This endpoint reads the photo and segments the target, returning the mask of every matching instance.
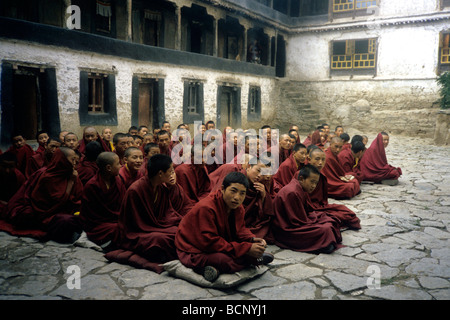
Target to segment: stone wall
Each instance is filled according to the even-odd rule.
[[[450,110],[441,110],[437,113],[436,122],[436,128],[434,136],[434,143],[437,145],[450,145]]]

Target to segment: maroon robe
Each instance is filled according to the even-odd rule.
[[[36,153],[30,158],[28,160],[25,174],[26,178],[28,178],[36,171],[43,167],[44,167],[48,166],[50,162],[47,158],[44,152],[40,153]]]
[[[31,146],[27,144],[24,144],[21,148],[17,148],[13,145],[5,152],[10,152],[16,155],[17,159],[17,166],[16,166],[26,177],[26,168],[28,161],[28,159],[32,157],[35,153]]]
[[[322,174],[327,178],[328,184],[328,196],[335,199],[345,199],[352,198],[360,193],[360,186],[358,181],[356,178],[347,182],[341,180],[340,177],[346,175],[346,173],[340,164],[337,158],[331,151],[331,149],[327,149],[325,152],[326,156],[326,160],[325,165],[321,171]]]
[[[324,150],[324,144],[323,144],[321,139],[320,132],[319,130],[315,130],[311,137],[311,145],[315,145]]]
[[[77,168],[79,178],[81,181],[84,186],[91,178],[92,178],[96,175],[99,169],[95,161],[90,161],[83,157],[83,158],[79,163],[79,164]]]
[[[81,233],[82,229],[78,216],[74,215],[80,208],[83,186],[80,180],[76,179],[71,190],[70,194],[66,194],[66,188],[73,171],[73,166],[60,149],[56,150],[52,161],[48,167],[44,167],[35,172],[11,199],[8,203],[6,220],[10,223],[8,231],[13,235],[24,236],[29,236],[42,239],[49,239],[61,242],[71,242],[74,232]]]
[[[107,152],[111,151],[110,147],[106,141],[102,139],[100,135],[97,132],[97,140],[94,141],[98,141],[101,146],[102,150],[102,152]],[[84,136],[79,142],[78,151],[82,154],[84,155],[86,151],[86,146],[89,142],[84,139]]]
[[[338,155],[338,160],[341,165],[343,168],[346,174],[350,174],[354,176],[358,181],[360,184],[363,180],[363,175],[360,168],[359,163],[357,163],[352,153],[351,148],[346,148],[345,150],[343,149]]]
[[[144,172],[140,170],[137,172],[135,176],[132,176],[126,164],[125,165],[121,167],[119,171],[119,175],[123,182],[126,189],[128,189],[131,185],[132,184],[139,179],[144,175]]]
[[[170,190],[164,185],[158,185],[155,192],[148,176],[144,176],[131,185],[127,191],[124,198],[119,217],[117,237],[115,243],[120,250],[105,256],[107,259],[118,262],[125,261],[130,263],[129,258],[134,257],[141,262],[138,264],[159,273],[163,271],[163,267],[158,265],[177,258],[174,240],[178,225],[182,217],[179,213],[175,211],[170,200]],[[130,256],[121,261],[121,254]]]
[[[214,192],[220,189],[221,189],[222,183],[227,174],[231,172],[241,172],[245,174],[245,170],[242,168],[242,164],[227,163],[229,164],[224,164],[222,165],[216,170],[213,173],[209,174],[209,177],[211,185],[211,192]]]
[[[294,175],[301,167],[299,168],[295,159],[294,158],[293,154],[291,154],[287,160],[280,164],[280,165],[276,173],[273,177],[273,189],[275,193],[278,193],[281,188],[288,184],[293,179]]]
[[[194,205],[195,204],[187,195],[182,187],[182,186],[177,183],[176,184],[171,186],[167,186],[169,190],[170,194],[170,200],[175,211],[176,211],[181,215],[183,216],[187,214]]]
[[[345,205],[337,204],[332,204],[328,203],[328,186],[327,179],[322,173],[320,175],[319,181],[314,191],[309,195],[308,200],[308,204],[312,211],[323,212],[321,211],[327,212],[328,215],[336,216],[341,222],[340,226],[341,228],[348,227],[352,229],[361,229],[360,220],[352,210],[348,209]]]
[[[245,211],[245,225],[256,237],[261,238],[266,238],[269,232],[270,224],[274,214],[273,209],[273,201],[270,195],[270,192],[265,184],[266,193],[264,201],[263,200],[260,193],[254,187],[251,182],[249,187],[247,190],[245,199],[243,203]]]
[[[339,227],[340,223],[339,219],[330,215],[326,212],[314,211],[308,208],[309,195],[305,192],[297,179],[292,179],[290,183],[280,190],[274,201],[274,206],[275,216],[272,225],[272,232],[275,244],[279,247],[296,251],[307,252],[313,252],[325,248],[331,244],[338,248],[342,239]]]
[[[382,180],[395,180],[399,178],[402,174],[401,168],[396,168],[388,164],[384,147],[383,142],[382,134],[380,132],[376,138],[371,144],[369,148],[365,151],[363,156],[360,162],[360,167],[365,181],[372,181],[379,184]]]
[[[17,168],[13,168],[10,173],[0,177],[1,182],[0,185],[0,219],[3,219],[6,212],[6,208],[9,201],[22,186],[26,181],[25,177]]]
[[[196,204],[192,210],[184,217],[179,226],[175,239],[175,243],[179,259],[184,265],[195,270],[209,265],[214,267],[223,273],[231,273],[239,271],[252,263],[256,263],[256,259],[252,259],[246,255],[252,246],[251,239],[256,236],[245,226],[244,218],[245,212],[242,205],[235,209],[227,216],[225,203],[222,192],[218,190]]]
[[[304,144],[307,148],[310,144],[311,146],[312,140],[311,142],[311,138],[308,134],[307,138],[305,138],[305,139],[302,144]]]
[[[175,168],[175,171],[177,179],[177,183],[181,186],[188,197],[195,203],[196,203],[205,197],[210,193],[211,189],[211,185],[210,180],[206,167],[200,165],[183,163]]]
[[[80,216],[83,228],[87,235],[88,239],[99,245],[105,244],[109,241],[113,241],[116,237],[117,228],[121,205],[126,191],[125,187],[119,176],[114,177],[113,181],[108,188],[98,172],[93,178],[89,180],[84,187],[83,195],[81,203]]]

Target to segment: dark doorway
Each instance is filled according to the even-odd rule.
[[[37,132],[41,130],[48,131],[49,135],[57,137],[60,130],[60,123],[56,79],[56,73],[54,68],[44,68],[16,65],[6,62],[2,64],[2,73],[1,84],[2,88],[1,107],[2,117],[1,122],[1,145],[9,145],[11,137],[14,132],[22,134],[26,140],[35,140]]]
[[[159,127],[164,119],[164,79],[148,78],[143,78],[136,76],[133,77],[132,108],[132,125],[136,126],[145,125],[152,129]]]
[[[285,77],[286,57],[286,43],[283,37],[279,35],[277,37],[276,64],[276,76],[279,77]]]
[[[240,88],[231,86],[219,86],[218,90],[217,113],[217,125],[222,131],[226,126],[230,126],[236,129],[241,126],[241,117],[240,94]]]

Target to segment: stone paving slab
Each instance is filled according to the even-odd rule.
[[[357,231],[346,230],[342,233],[344,247],[329,255],[323,254],[317,255],[286,250],[272,245],[267,249],[274,254],[275,258],[266,274],[231,289],[221,290],[199,287],[183,280],[173,278],[166,272],[159,274],[125,265],[108,262],[100,252],[91,248],[60,244],[53,242],[41,243],[31,238],[19,238],[0,232],[0,300],[161,300],[243,300],[450,300],[450,177],[450,147],[434,146],[431,140],[397,136],[392,136],[386,155],[391,165],[402,167],[403,173],[398,186],[371,185],[361,184],[362,193],[353,199],[337,201],[330,199],[331,203],[342,203],[354,210],[361,219],[362,229]],[[78,266],[81,275],[79,288],[71,288],[76,284],[72,273],[68,271],[71,266]]]

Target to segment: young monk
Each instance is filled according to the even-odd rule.
[[[211,184],[204,157],[203,158],[204,148],[201,146],[197,147],[195,146],[191,148],[191,163],[183,163],[175,168],[178,183],[180,184],[188,197],[195,203],[196,203],[208,195],[211,191]]]
[[[314,211],[322,211],[339,219],[340,223],[338,227],[343,228],[360,229],[360,221],[354,212],[343,205],[337,204],[328,204],[328,184],[327,179],[321,172],[326,162],[326,156],[324,151],[319,148],[313,148],[310,152],[307,157],[308,164],[312,165],[318,169],[319,173],[319,180],[314,190],[309,194],[308,205]]]
[[[125,151],[128,147],[128,138],[127,134],[122,133],[118,132],[120,133],[116,133],[113,137],[113,141],[114,151],[119,157],[119,158],[121,165],[124,165],[124,159],[123,161]]]
[[[260,161],[255,164],[249,164],[245,173],[249,182],[249,186],[243,204],[245,211],[245,225],[256,237],[265,239],[268,234],[273,214],[273,210],[272,199],[266,186],[261,182],[263,178],[261,172],[266,166]]]
[[[132,183],[141,178],[143,174],[141,170],[140,170],[143,164],[143,156],[142,151],[138,148],[134,147],[130,147],[125,151],[124,156],[124,164],[120,170],[119,175],[122,180],[127,190],[130,187]]]
[[[402,175],[402,171],[400,167],[394,167],[388,164],[385,149],[389,143],[389,135],[385,132],[380,132],[370,146],[365,152],[360,162],[360,167],[365,181],[371,181],[375,183],[381,183],[390,185],[394,185],[398,184],[398,178]]]
[[[26,168],[28,160],[32,157],[35,153],[31,146],[26,143],[26,139],[20,134],[13,134],[11,141],[12,141],[12,146],[6,151],[12,153],[16,156],[17,160],[17,169],[24,175],[26,175]]]
[[[37,151],[36,149],[36,153],[44,153],[46,144],[49,138],[49,136],[47,132],[43,130],[40,130],[36,135],[36,139],[39,145]]]
[[[112,137],[113,139],[112,130],[109,128],[104,128],[102,131],[102,132],[101,136],[104,142],[105,142],[109,149],[108,151],[114,151],[114,145],[113,147]]]
[[[330,147],[325,151],[326,157],[326,162],[321,172],[328,180],[328,196],[335,199],[348,199],[353,197],[360,193],[360,186],[358,180],[354,176],[349,173],[346,173],[342,167],[338,159],[338,154],[342,151],[343,142],[340,137],[334,137],[330,143]]]
[[[160,273],[164,270],[160,264],[177,258],[174,240],[178,225],[182,217],[179,213],[175,211],[170,200],[170,192],[166,184],[170,182],[175,174],[171,158],[167,155],[157,154],[150,158],[147,165],[148,175],[143,177],[130,186],[125,195],[121,209],[118,226],[118,235],[115,241],[116,246],[121,249],[110,252],[105,257],[109,260],[136,265]]]
[[[79,147],[78,149],[80,153],[84,155],[86,151],[86,146],[89,142],[94,141],[98,141],[102,149],[102,151],[108,151],[110,150],[106,143],[105,142],[101,137],[98,132],[94,127],[85,127],[83,131],[83,137],[79,142]]]
[[[77,212],[79,211],[83,188],[76,169],[79,159],[78,154],[73,150],[66,147],[60,147],[56,152],[49,166],[42,168],[35,172],[11,199],[8,204],[6,220],[11,224],[10,232],[14,235],[24,235],[38,238],[44,240],[52,240],[63,243],[73,243],[81,234],[81,226]]]
[[[351,143],[351,148],[343,149],[338,155],[338,160],[341,165],[346,173],[353,175],[358,181],[360,185],[364,178],[361,171],[359,163],[366,149],[362,141],[355,141]]]
[[[351,148],[350,137],[347,133],[343,132],[345,133],[341,133],[340,137],[343,141],[343,145],[342,150],[349,149]]]
[[[9,201],[24,183],[25,183],[26,179],[24,175],[18,170],[16,166],[17,158],[13,153],[9,152],[4,153],[0,154],[0,213],[0,219],[4,216],[6,207]]]
[[[95,140],[93,140],[87,144],[85,148],[85,156],[81,159],[77,168],[79,178],[84,186],[90,179],[96,175],[98,171],[98,167],[96,163],[96,160],[99,154],[103,151],[101,146],[99,142]]]
[[[147,174],[147,165],[148,159],[150,159],[153,155],[157,154],[161,154],[160,153],[159,145],[155,143],[149,143],[144,146],[143,151],[144,158],[143,159],[143,164],[139,170],[141,172],[141,176],[143,176]],[[143,149],[141,148],[140,148],[141,150]]]
[[[342,239],[339,227],[340,222],[336,217],[329,215],[326,211],[322,212],[316,212],[308,206],[309,201],[309,195],[316,187],[319,180],[320,172],[313,166],[309,164],[300,169],[298,178],[290,180],[292,181],[278,192],[275,198],[274,203],[275,214],[272,226],[272,233],[274,237],[276,245],[282,248],[289,249],[296,251],[316,253],[331,253],[338,247]]]
[[[98,170],[96,174],[84,187],[83,195],[81,203],[80,216],[83,229],[86,232],[88,239],[97,244],[105,249],[115,239],[116,235],[120,209],[126,190],[125,186],[119,176],[119,171],[121,167],[117,154],[110,152],[102,152],[96,159]]]
[[[229,173],[234,172],[238,172],[245,173],[245,172],[249,165],[249,162],[254,158],[248,154],[244,154],[242,158],[242,164],[236,163],[229,163],[221,165],[221,166],[209,175],[211,186],[211,193],[221,189],[222,184],[224,179]]]
[[[276,173],[273,177],[273,189],[276,194],[279,190],[290,182],[294,176],[294,174],[304,166],[307,154],[307,149],[305,145],[299,143],[294,146],[292,153],[287,160],[281,163]]]
[[[237,172],[232,172],[225,177],[222,188],[199,202],[182,220],[176,235],[175,243],[179,260],[186,266],[201,274],[210,282],[214,282],[221,273],[232,273],[237,272],[251,265],[266,264],[274,260],[272,255],[265,253],[266,243],[264,239],[256,237],[249,229],[245,227],[243,202],[249,185],[247,179],[244,174]]]
[[[36,153],[28,160],[25,175],[27,179],[36,171],[45,166],[49,165],[57,148],[61,147],[61,143],[53,138],[48,138],[46,143],[44,147],[44,151],[42,152]]]
[[[59,140],[60,140],[62,144],[61,146],[65,146],[64,143],[64,139],[65,135],[69,133],[69,131],[64,130],[60,132],[59,135]]]
[[[78,150],[79,147],[78,138],[76,134],[71,132],[69,132],[64,136],[64,140],[63,145],[73,150]]]
[[[156,143],[158,143],[160,148],[160,153],[163,154],[170,156],[171,156],[171,150],[170,146],[171,140],[169,131],[161,130],[156,134]]]

